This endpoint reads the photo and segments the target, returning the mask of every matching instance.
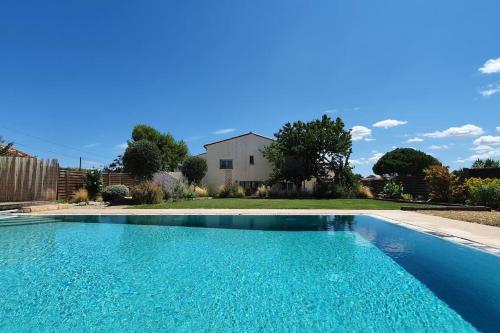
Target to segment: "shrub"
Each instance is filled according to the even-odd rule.
[[[260,198],[265,198],[269,197],[270,193],[270,191],[269,187],[264,185],[260,185],[257,189],[257,190],[255,194]]]
[[[159,148],[152,142],[145,140],[139,140],[129,144],[123,156],[123,162],[125,171],[131,174],[134,178],[148,180],[152,178],[153,174],[159,170],[162,162]]]
[[[364,198],[371,199],[374,197],[372,193],[370,188],[368,186],[360,185],[357,187],[356,196],[358,198]]]
[[[142,182],[132,188],[131,193],[132,198],[135,203],[142,204],[154,204],[161,203],[163,199],[164,195],[163,191],[160,185],[156,184],[152,182]]]
[[[81,188],[74,192],[71,198],[71,201],[74,202],[78,203],[79,202],[88,202],[89,200],[89,195],[87,190],[83,188]]]
[[[385,185],[382,192],[385,197],[387,198],[396,199],[400,199],[403,193],[403,186],[393,181],[388,181]]]
[[[201,181],[205,175],[207,171],[207,163],[205,159],[197,156],[189,156],[184,162],[181,167],[181,171],[183,175],[188,181],[189,184],[194,184],[199,185]]]
[[[93,199],[101,192],[103,184],[102,173],[100,170],[92,169],[91,170],[87,170],[85,174],[85,187],[88,193],[88,196]]]
[[[487,206],[494,209],[500,209],[500,179],[493,179],[489,178],[485,179],[475,178],[470,178],[465,181],[465,187],[467,191],[467,203],[475,205],[480,205]]]
[[[352,189],[348,187],[343,186],[327,182],[323,182],[321,183],[317,183],[314,189],[314,196],[318,198],[334,198],[332,199],[341,198],[352,198],[356,195]]]
[[[461,193],[461,183],[459,178],[455,173],[450,173],[448,167],[436,165],[424,169],[425,179],[430,199],[434,201],[447,202],[456,201],[460,201]]]
[[[123,185],[112,185],[105,187],[102,192],[102,196],[104,201],[110,202],[114,202],[122,200],[130,195],[130,192],[127,186]]]
[[[408,201],[413,201],[413,195],[406,193],[407,194],[402,194],[402,199]]]
[[[165,199],[168,200],[174,200],[174,201],[182,199],[191,199],[195,197],[195,195],[194,191],[190,188],[183,182],[179,180],[178,180],[173,183],[174,184],[168,185],[163,187],[164,195]]]
[[[205,188],[196,186],[194,190],[194,193],[196,197],[208,197],[208,190]]]
[[[236,184],[232,185],[226,184],[219,186],[218,193],[218,197],[223,198],[241,198],[245,197],[245,193],[244,188]]]

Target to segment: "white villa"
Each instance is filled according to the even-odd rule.
[[[262,154],[262,150],[274,140],[270,138],[250,132],[223,140],[203,145],[207,152],[197,155],[206,159],[208,168],[207,173],[203,180],[204,184],[216,188],[224,184],[239,184],[249,192],[254,192],[258,186],[268,179],[272,170],[271,164],[266,160]]]

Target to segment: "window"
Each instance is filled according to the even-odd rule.
[[[227,159],[221,159],[220,162],[220,169],[233,169],[233,160]]]
[[[251,165],[255,164],[254,161],[254,156],[252,155],[251,154],[249,158],[249,162]]]

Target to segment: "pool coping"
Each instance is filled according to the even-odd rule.
[[[372,217],[418,231],[479,250],[500,256],[500,228],[491,226],[455,220],[443,217],[427,215],[412,211],[390,210],[357,210],[353,209],[345,210],[319,209],[125,209],[124,208],[76,208],[29,213],[20,215],[42,216],[57,215],[300,215],[363,215]]]

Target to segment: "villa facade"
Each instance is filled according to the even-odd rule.
[[[216,188],[224,184],[237,184],[243,186],[247,192],[255,191],[257,187],[267,180],[268,180],[272,170],[272,166],[263,156],[262,151],[265,147],[272,143],[274,139],[250,132],[244,134],[219,141],[210,143],[204,145],[206,152],[198,156],[206,159],[208,170],[202,182],[208,186]]]

